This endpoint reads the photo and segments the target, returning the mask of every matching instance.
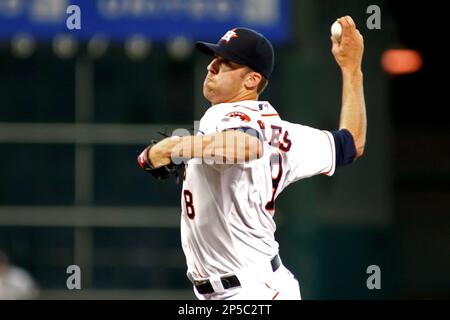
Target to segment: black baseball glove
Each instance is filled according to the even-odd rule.
[[[148,157],[149,151],[155,144],[160,142],[156,140],[152,140],[152,142],[138,157],[138,163],[141,168],[154,177],[159,180],[163,180],[173,176],[176,180],[177,184],[179,181],[179,177],[183,174],[184,163],[176,164],[172,162],[165,166],[154,168],[149,158]],[[165,137],[168,137],[168,135],[164,133],[158,132]]]

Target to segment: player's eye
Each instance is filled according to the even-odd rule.
[[[215,55],[214,58],[218,60],[218,62],[222,65],[224,65],[230,68],[233,68],[233,62],[228,59]]]
[[[225,65],[231,68],[233,68],[233,64],[232,61],[225,59],[224,58],[223,62]]]

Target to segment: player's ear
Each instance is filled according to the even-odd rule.
[[[257,89],[259,85],[262,80],[262,75],[256,72],[252,71],[246,75],[245,85],[248,90]]]

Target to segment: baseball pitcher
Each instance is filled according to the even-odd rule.
[[[320,130],[283,120],[273,106],[267,101],[260,101],[259,96],[267,85],[274,67],[274,53],[271,43],[264,36],[253,30],[245,28],[236,28],[228,31],[216,44],[201,42],[195,44],[200,51],[212,57],[203,86],[203,94],[212,104],[202,117],[196,136],[169,137],[146,148],[138,158],[139,166],[157,178],[166,178],[176,171],[181,164],[185,167],[181,197],[181,229],[182,245],[187,264],[187,275],[193,285],[194,292],[199,299],[252,299],[265,300],[301,298],[299,283],[292,273],[284,266],[278,253],[279,247],[274,235],[276,226],[273,218],[276,210],[276,198],[289,184],[298,180],[320,174],[331,176],[337,167],[349,164],[363,154],[366,132],[366,117],[361,66],[363,51],[363,39],[351,17],[347,16],[337,20],[343,26],[341,39],[332,38],[332,52],[341,70],[343,79],[343,94],[339,130],[332,131]]]

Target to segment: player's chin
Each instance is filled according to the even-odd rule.
[[[209,86],[205,84],[203,88],[203,94],[206,99],[211,102],[212,102],[212,101],[214,97],[213,91],[214,92]]]

